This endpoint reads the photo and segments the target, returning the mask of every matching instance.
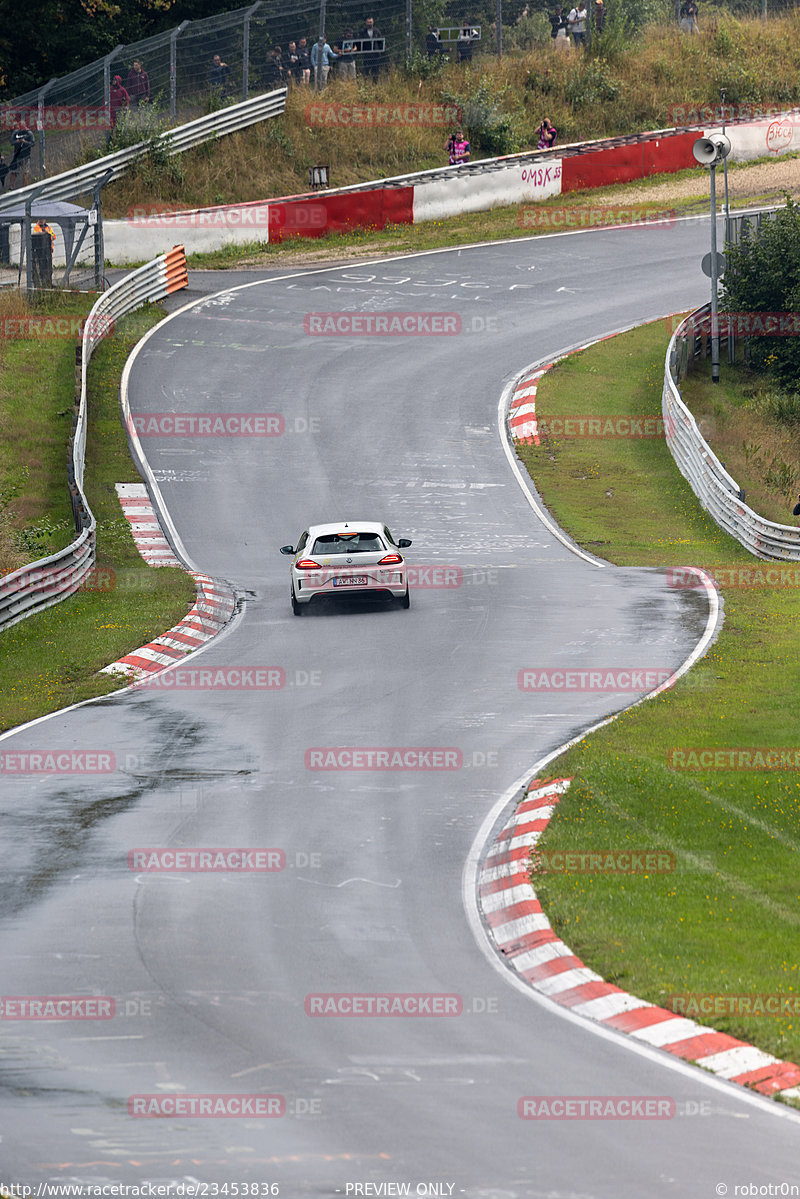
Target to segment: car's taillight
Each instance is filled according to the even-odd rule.
[[[320,569],[320,565],[315,561],[311,559],[301,559],[295,563],[296,569],[303,570],[316,570]]]
[[[386,565],[401,564],[403,560],[402,556],[395,554],[388,554],[379,561],[378,565]]]

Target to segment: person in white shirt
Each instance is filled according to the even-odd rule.
[[[585,42],[587,14],[586,5],[586,0],[577,0],[577,4],[570,12],[567,21],[567,27],[573,38],[574,42],[577,47],[582,48]]]

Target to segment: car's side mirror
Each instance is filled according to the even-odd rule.
[[[280,553],[287,555],[292,555],[296,552],[292,545],[286,545],[281,547],[280,548]]]
[[[399,548],[409,548],[412,544],[412,540],[405,538],[401,538],[397,543]]]

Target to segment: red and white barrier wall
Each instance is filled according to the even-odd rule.
[[[155,256],[180,240],[189,253],[218,250],[227,245],[284,240],[296,236],[310,237],[356,229],[380,230],[391,224],[410,224],[499,207],[535,203],[563,193],[602,187],[697,166],[691,151],[696,138],[719,131],[718,126],[688,130],[670,130],[647,133],[622,145],[618,140],[566,146],[552,153],[514,155],[464,167],[445,168],[370,184],[244,204],[162,213],[134,208],[127,219],[104,221],[105,254],[113,263],[123,265]],[[796,113],[786,113],[779,116],[727,125],[726,132],[732,143],[730,161],[738,162],[795,151],[800,145]]]

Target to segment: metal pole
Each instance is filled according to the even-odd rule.
[[[325,44],[325,26],[326,0],[320,0],[320,18],[317,61],[316,70],[315,87],[318,92],[322,90],[323,49]]]
[[[723,160],[724,186],[724,196],[725,240],[726,246],[730,239],[730,218],[727,165],[727,156]],[[725,89],[721,89],[721,103],[722,133],[725,134]]]
[[[32,221],[31,208],[34,197],[30,196],[26,199],[25,206],[24,235],[24,247],[26,266],[26,292],[29,298],[33,292],[32,261]]]
[[[96,289],[101,293],[103,289],[104,243],[102,220],[101,191],[105,184],[112,179],[114,174],[113,170],[109,170],[95,186],[93,190],[94,208],[96,215],[94,243],[95,278]]]
[[[170,117],[174,119],[176,112],[176,97],[177,93],[176,70],[176,43],[177,39],[190,22],[187,20],[170,33]]]
[[[39,157],[40,175],[44,176],[46,169],[46,164],[45,160],[46,152],[44,111],[44,99],[47,92],[54,84],[57,80],[57,77],[52,77],[40,90],[38,94],[37,107],[37,111],[39,138]]]
[[[115,56],[124,48],[121,43],[112,52],[103,59],[103,75],[104,103],[106,118],[106,127],[111,133],[110,85],[110,65]]]
[[[242,101],[248,99],[249,85],[249,67],[250,45],[250,25],[251,19],[254,14],[262,4],[264,0],[259,0],[247,10],[244,19],[243,42],[242,83]]]
[[[711,346],[712,368],[712,383],[718,384],[720,375],[719,354],[718,295],[717,248],[716,223],[717,218],[716,209],[716,192],[715,177],[716,163],[712,163],[710,167],[710,204],[711,226]]]
[[[502,58],[502,0],[496,0],[496,14],[495,18],[496,24],[496,45],[498,58]]]
[[[251,10],[244,16],[243,31],[242,70],[242,101],[246,101],[248,96],[249,76],[249,59],[250,37],[250,14]]]
[[[406,0],[406,54],[407,62],[410,63],[412,57],[413,49],[412,22],[412,0]]]

